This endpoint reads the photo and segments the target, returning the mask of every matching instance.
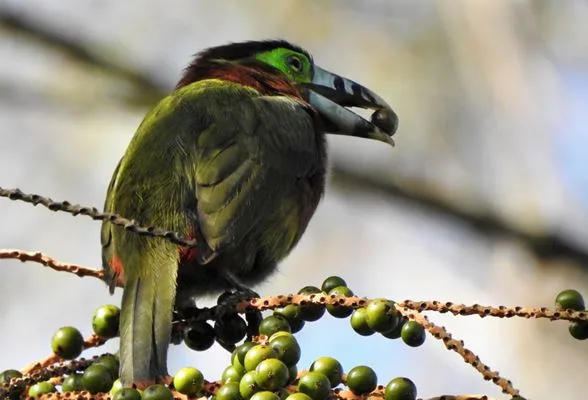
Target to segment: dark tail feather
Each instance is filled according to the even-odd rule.
[[[120,378],[123,385],[128,386],[135,384],[142,386],[162,381],[167,375],[167,351],[169,346],[171,331],[172,314],[175,295],[176,266],[170,271],[166,268],[152,268],[164,276],[160,277],[154,273],[127,281],[123,293],[120,324],[121,328],[120,336]]]
[[[153,304],[153,312],[156,317],[153,324],[153,350],[151,368],[152,373],[159,377],[167,377],[167,354],[169,345],[171,338],[171,330],[176,293],[177,265],[177,260],[176,260],[166,266],[161,266],[157,270],[157,274],[155,279],[157,290],[157,295]]]

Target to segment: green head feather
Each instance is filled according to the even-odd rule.
[[[262,52],[255,55],[255,59],[265,63],[281,71],[292,80],[298,83],[310,83],[312,79],[313,64],[307,55],[288,48],[280,47],[271,50]]]

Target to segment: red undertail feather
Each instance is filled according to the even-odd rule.
[[[124,267],[121,259],[117,256],[113,256],[110,261],[109,265],[113,273],[113,280],[117,286],[123,286],[124,284]]]
[[[197,247],[186,247],[182,246],[178,248],[179,252],[179,256],[180,260],[179,259],[180,264],[186,264],[191,263],[197,260],[198,255],[198,251]],[[191,234],[186,237],[189,241],[194,239],[196,235]]]

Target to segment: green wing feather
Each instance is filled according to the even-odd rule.
[[[268,212],[294,211],[298,204],[287,205],[296,201],[291,192],[295,189],[293,183],[298,179],[308,176],[318,164],[317,141],[311,112],[305,105],[296,99],[284,97],[255,95],[247,102],[248,107],[244,113],[249,116],[240,124],[232,124],[241,114],[230,115],[211,126],[205,133],[207,140],[201,141],[207,145],[201,149],[196,176],[200,228],[210,247],[215,251],[220,252],[237,244],[250,232],[255,229],[272,231],[271,226],[259,227],[261,223],[268,220]],[[287,215],[276,215],[275,219],[287,219]],[[275,249],[276,253],[289,250],[290,243],[287,249]],[[284,230],[277,227],[275,234]],[[293,220],[292,229],[298,229]],[[228,140],[225,135],[232,132]]]
[[[193,234],[195,223],[203,241],[198,248],[201,264],[210,261],[219,253],[229,252],[237,248],[248,234],[256,233],[275,255],[277,260],[287,254],[299,235],[296,198],[292,195],[296,180],[309,174],[317,164],[316,139],[312,116],[304,104],[295,99],[283,97],[264,97],[252,89],[218,80],[205,80],[186,86],[161,101],[144,119],[116,170],[108,190],[105,209],[133,220],[142,225],[156,226],[185,235]],[[124,385],[139,381],[158,381],[167,374],[166,361],[170,335],[179,257],[179,248],[164,239],[139,236],[105,221],[101,232],[103,264],[112,289],[114,285],[113,268],[109,266],[115,256],[124,268],[124,288],[121,319],[121,378]]]

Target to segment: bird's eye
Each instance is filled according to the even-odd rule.
[[[288,64],[293,71],[295,72],[299,72],[302,70],[303,66],[302,61],[299,57],[295,56],[290,56],[288,60]]]

